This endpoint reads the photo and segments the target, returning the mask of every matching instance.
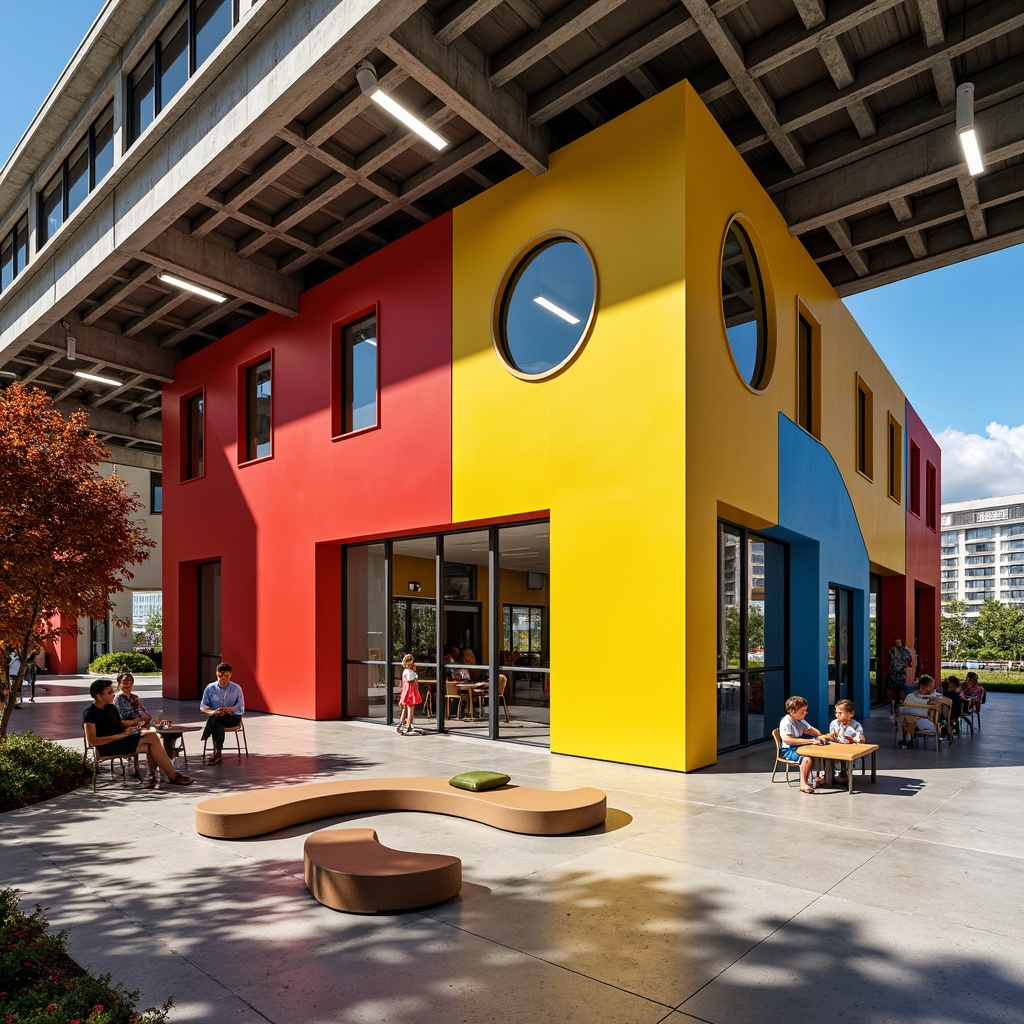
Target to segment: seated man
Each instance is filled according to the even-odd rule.
[[[936,693],[934,679],[929,675],[923,675],[919,678],[917,689],[906,697],[898,710],[900,715],[903,732],[903,739],[900,743],[900,749],[906,749],[910,744],[915,730],[923,733],[934,734],[935,727],[929,716],[929,711],[939,705],[952,706],[951,700]]]
[[[113,683],[108,679],[97,679],[90,686],[90,694],[93,698],[93,703],[87,706],[82,716],[86,731],[87,742],[102,755],[116,755],[131,756],[137,753],[146,753],[150,776],[141,784],[145,788],[154,788],[158,780],[158,770],[162,768],[171,784],[186,786],[192,784],[192,779],[176,770],[159,739],[153,732],[142,733],[140,724],[124,724],[113,705],[115,699]]]
[[[217,679],[205,688],[201,703],[201,709],[209,718],[202,734],[202,739],[212,738],[214,753],[207,758],[207,764],[217,765],[222,763],[222,750],[226,729],[236,727],[241,721],[244,710],[244,698],[240,686],[231,680],[232,666],[222,662],[216,667]]]

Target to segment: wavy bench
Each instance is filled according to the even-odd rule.
[[[534,835],[563,835],[595,827],[605,821],[607,796],[599,790],[587,787],[573,790],[551,791],[512,785],[477,793],[454,788],[443,778],[362,778],[259,789],[201,801],[195,808],[195,828],[200,835],[221,839],[235,839],[260,835],[316,819],[370,811],[397,810],[437,813],[473,820],[505,831]]]
[[[382,845],[372,828],[350,828],[335,830],[322,830],[307,838],[304,845],[304,881],[311,894],[322,904],[336,910],[353,913],[365,913],[412,909],[442,902],[459,894],[462,882],[462,868],[460,858],[439,854],[427,854],[396,850]]]

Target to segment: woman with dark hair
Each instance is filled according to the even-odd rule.
[[[137,753],[146,754],[149,771],[148,778],[140,783],[145,788],[153,789],[159,780],[158,770],[163,770],[171,784],[186,786],[194,782],[191,778],[177,771],[156,734],[151,732],[143,733],[141,724],[125,724],[113,706],[115,698],[113,682],[108,679],[97,679],[89,686],[93,702],[84,711],[83,718],[88,746],[94,747],[105,755],[118,755],[131,756]]]
[[[888,652],[889,665],[886,684],[887,690],[890,698],[900,702],[903,698],[907,683],[907,671],[914,664],[914,652],[909,648],[904,646],[902,639],[896,637],[893,646]]]

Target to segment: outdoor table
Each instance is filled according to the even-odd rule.
[[[189,726],[175,725],[169,728],[150,726],[145,731],[153,733],[161,737],[166,752],[171,761],[174,758],[178,743],[180,741],[180,749],[185,761],[185,767],[188,768],[187,752],[184,744],[183,733],[199,731],[200,726]]]
[[[831,786],[833,779],[834,765],[837,761],[848,765],[848,793],[853,793],[853,762],[859,759],[866,759],[870,754],[871,766],[871,782],[876,784],[876,753],[880,747],[876,744],[847,744],[830,742],[822,745],[814,744],[812,753],[809,744],[804,744],[797,748],[802,755],[827,761],[827,783]],[[866,764],[862,764],[862,778],[866,772]]]

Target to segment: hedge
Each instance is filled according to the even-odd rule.
[[[123,671],[135,673],[154,673],[158,671],[157,666],[151,658],[145,655],[130,651],[108,653],[99,656],[88,665],[88,672],[96,674],[107,674],[116,675]]]
[[[91,768],[87,766],[81,753],[64,746],[37,737],[30,732],[22,733],[9,733],[0,743],[0,811],[12,810],[74,790],[91,778]]]

